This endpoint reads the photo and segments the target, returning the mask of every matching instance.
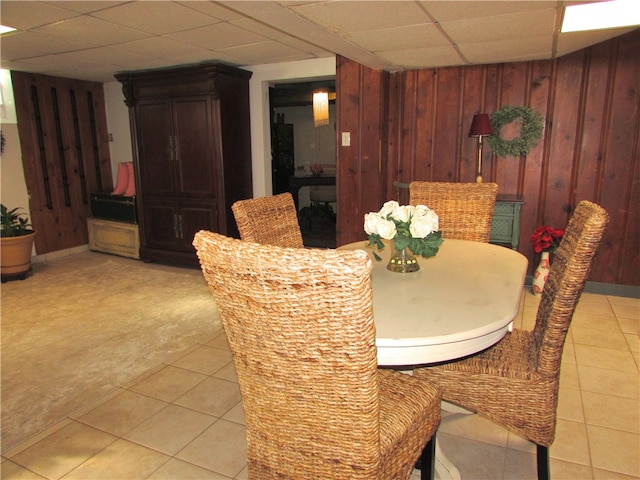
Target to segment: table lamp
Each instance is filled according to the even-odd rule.
[[[475,114],[473,118],[469,133],[469,137],[478,137],[478,161],[476,183],[482,183],[482,150],[483,144],[482,140],[484,136],[494,135],[490,122],[489,115],[485,113]]]

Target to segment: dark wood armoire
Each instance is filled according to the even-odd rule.
[[[136,191],[140,233],[140,258],[144,260],[189,265],[199,264],[192,243],[195,232],[204,229],[231,236],[239,236],[230,205],[237,200],[252,197],[249,97],[249,82],[251,72],[215,63],[205,63],[196,65],[155,70],[119,73],[114,76],[122,83],[126,103],[129,108],[136,179]]]

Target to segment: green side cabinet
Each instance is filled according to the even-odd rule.
[[[517,250],[519,241],[520,231],[521,208],[524,200],[516,195],[499,194],[496,200],[489,243],[502,244],[509,244],[513,250]]]

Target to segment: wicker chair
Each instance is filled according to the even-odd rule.
[[[284,247],[303,248],[303,240],[292,195],[288,192],[272,196],[242,200],[235,202],[231,207],[242,239],[247,241]]]
[[[233,356],[242,396],[247,430],[249,479],[258,480],[281,479],[408,479],[419,457],[423,460],[422,479],[432,475],[435,434],[440,421],[440,395],[438,389],[403,373],[378,368],[370,277],[371,261],[364,251],[351,251],[295,249],[256,244],[202,231],[196,234],[194,242],[204,275],[217,302]]]
[[[441,386],[444,399],[485,416],[537,444],[538,479],[549,478],[548,447],[554,442],[560,369],[564,341],[577,303],[584,287],[591,265],[592,258],[599,244],[608,219],[607,213],[600,206],[582,200],[577,206],[566,229],[564,237],[554,257],[547,282],[543,290],[533,331],[515,329],[494,346],[477,355],[455,362],[432,367],[415,369],[413,376]]]
[[[409,186],[409,204],[414,205],[422,204],[427,206],[438,214],[439,218],[440,229],[444,238],[468,240],[488,243],[491,231],[492,219],[497,195],[498,187],[497,183],[457,183],[412,181]]]

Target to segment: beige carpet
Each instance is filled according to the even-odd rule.
[[[215,334],[221,328],[215,303],[198,269],[165,266],[93,252],[84,252],[33,265],[33,273],[23,281],[14,281],[2,284],[1,365],[1,445],[4,452],[64,418],[81,407],[98,399],[119,385],[161,363],[177,353]]]

